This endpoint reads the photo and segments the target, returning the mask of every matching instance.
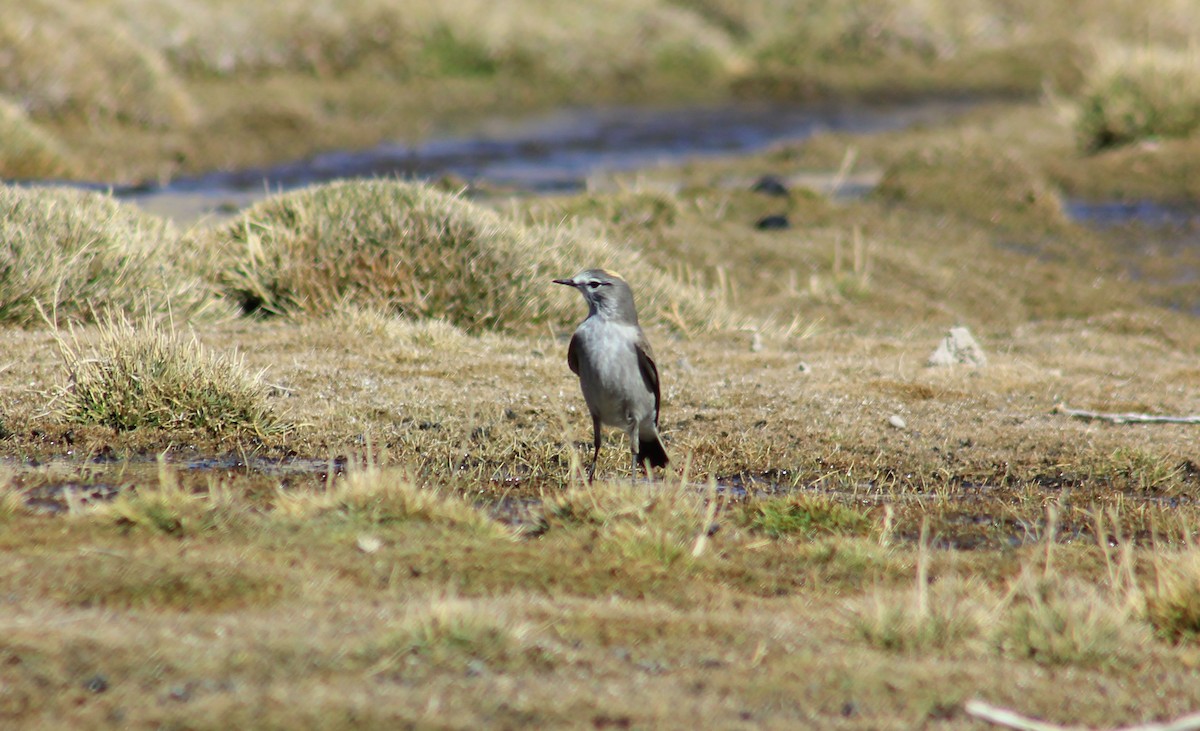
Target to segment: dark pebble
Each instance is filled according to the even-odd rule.
[[[759,230],[782,230],[790,228],[790,223],[786,215],[769,215],[759,219],[755,224],[755,228]]]
[[[751,186],[751,191],[777,197],[785,197],[789,195],[789,191],[787,187],[777,176],[767,174],[761,177]]]

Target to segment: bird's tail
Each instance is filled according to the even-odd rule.
[[[649,438],[640,437],[637,458],[638,465],[643,465],[647,462],[653,467],[664,467],[668,464],[669,459],[661,440],[657,434]]]

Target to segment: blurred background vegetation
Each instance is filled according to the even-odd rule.
[[[1194,137],[1200,122],[1200,65],[1195,48],[1200,31],[1200,6],[1190,0],[1078,0],[1069,3],[1005,0],[602,0],[568,4],[537,0],[457,0],[453,2],[377,0],[288,0],[260,5],[224,0],[27,0],[0,8],[0,176],[7,178],[82,178],[115,182],[167,179],[180,173],[284,160],[323,149],[364,147],[389,139],[413,139],[434,134],[465,114],[512,111],[571,103],[712,101],[734,99],[894,98],[921,95],[1050,95],[1069,104],[1081,151],[1092,152],[1151,138]]]

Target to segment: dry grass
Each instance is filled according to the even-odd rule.
[[[1200,555],[1194,545],[1177,554],[1165,554],[1157,557],[1154,574],[1155,581],[1147,588],[1144,599],[1144,611],[1147,620],[1159,635],[1175,642],[1194,642],[1200,635]]]
[[[249,373],[240,358],[211,353],[193,338],[189,339],[152,323],[135,324],[123,319],[111,319],[101,325],[94,344],[73,333],[62,337],[60,344],[69,380],[57,390],[54,407],[60,418],[80,423],[102,425],[121,431],[141,428],[206,431],[211,434],[244,433],[260,436],[285,429],[271,411],[261,373]]]
[[[974,696],[1058,723],[1103,727],[1171,718],[1197,708],[1194,432],[1190,425],[1118,425],[1074,420],[1052,410],[1059,401],[1091,410],[1198,413],[1195,318],[1155,306],[1156,288],[1122,276],[1114,238],[1063,219],[1045,169],[1078,157],[1068,128],[1049,121],[1046,107],[992,107],[951,124],[870,137],[834,136],[747,159],[655,171],[666,187],[492,205],[397,182],[327,186],[270,199],[237,224],[185,237],[202,275],[288,302],[287,317],[196,320],[192,331],[207,353],[241,352],[241,374],[269,369],[273,400],[296,426],[288,434],[86,426],[47,411],[48,394],[62,379],[61,333],[30,328],[0,331],[0,554],[0,715],[7,726],[158,728],[602,727],[975,728],[961,704]],[[590,457],[590,422],[564,353],[583,306],[547,279],[614,260],[635,286],[663,380],[662,428],[675,468],[655,483],[631,482],[621,434],[607,433],[595,485],[583,485],[579,469]],[[888,182],[885,194],[848,202],[795,192],[792,230],[760,233],[751,227],[764,202],[738,181],[838,166],[849,146]],[[925,361],[950,324],[969,324],[990,358],[983,368],[926,368]],[[79,345],[113,332],[118,352],[157,330],[75,326]],[[708,1],[707,22],[735,34],[752,21]],[[93,218],[91,197],[61,215],[74,228]],[[322,302],[311,310],[285,296],[294,286]],[[354,256],[386,261],[333,277]],[[389,266],[422,265],[423,275],[389,279]],[[303,259],[334,262],[314,276]],[[444,261],[417,246],[447,246]],[[71,347],[82,369],[89,349]]]
[[[412,475],[403,469],[369,466],[363,469],[354,469],[328,489],[316,493],[280,492],[276,498],[276,511],[295,519],[310,519],[329,513],[336,513],[366,524],[388,524],[419,521],[441,524],[495,538],[512,537],[503,527],[489,518],[485,512],[454,494],[443,494],[437,489],[423,488],[416,484]]]
[[[5,99],[0,98],[0,136],[5,142],[0,148],[0,177],[7,179],[49,178],[54,179],[70,177],[77,166],[62,143],[37,126],[23,110]]]
[[[39,0],[14,8],[0,19],[0,34],[12,57],[0,79],[0,96],[29,116],[48,145],[73,161],[81,174],[100,179],[160,179],[185,171],[293,159],[323,149],[367,146],[384,140],[411,139],[485,109],[519,112],[533,105],[754,97],[793,100],[825,96],[881,98],[922,94],[1038,94],[1046,85],[1072,96],[1086,85],[1084,117],[1125,131],[1124,111],[1182,110],[1180,87],[1165,87],[1148,74],[1140,92],[1106,91],[1091,71],[1117,47],[1144,46],[1166,61],[1196,42],[1197,12],[1184,0],[1137,4],[1128,0],[1090,0],[1065,8],[1037,3],[994,0],[880,0],[731,3],[723,0],[599,0],[559,7],[536,0],[517,0],[499,5],[477,0],[408,3],[401,9],[383,0],[282,2],[252,9],[230,0],[109,0],[69,12],[61,0]],[[64,170],[58,156],[26,161],[24,175],[55,176]],[[0,159],[15,159],[23,141],[5,135]]]
[[[48,317],[56,322],[94,322],[97,312],[109,311],[133,314],[148,309],[155,312],[173,311],[181,317],[198,316],[212,309],[211,292],[180,262],[178,234],[169,222],[148,216],[107,196],[70,189],[0,186],[0,319],[5,325],[30,326]]]
[[[1200,56],[1194,47],[1182,50],[1161,47],[1115,48],[1106,49],[1090,74],[1080,100],[1075,127],[1081,146],[1091,152],[1145,140],[1165,138],[1185,138],[1195,135],[1200,128]]]
[[[226,229],[203,233],[197,246],[219,248],[214,276],[229,297],[239,303],[244,312],[295,316],[327,314],[347,305],[393,312],[409,318],[438,318],[470,331],[537,331],[549,324],[559,327],[579,317],[579,304],[546,286],[553,277],[570,276],[581,264],[618,266],[639,284],[642,311],[650,322],[667,322],[688,333],[708,331],[730,318],[728,314],[703,302],[704,291],[683,285],[641,263],[637,254],[589,236],[587,231],[525,227],[480,206],[428,186],[388,181],[334,183],[270,199],[251,209]]]
[[[109,119],[137,126],[189,125],[197,115],[191,98],[168,68],[164,59],[121,23],[114,23],[105,12],[93,7],[79,7],[63,0],[35,0],[10,7],[0,16],[0,42],[7,50],[7,61],[0,76],[0,90],[36,118],[84,122]]]

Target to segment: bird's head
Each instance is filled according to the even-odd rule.
[[[583,270],[570,279],[554,279],[554,283],[573,287],[581,293],[589,307],[589,315],[597,314],[621,321],[637,324],[637,316],[631,289],[622,277],[616,273],[605,269],[594,268]]]

